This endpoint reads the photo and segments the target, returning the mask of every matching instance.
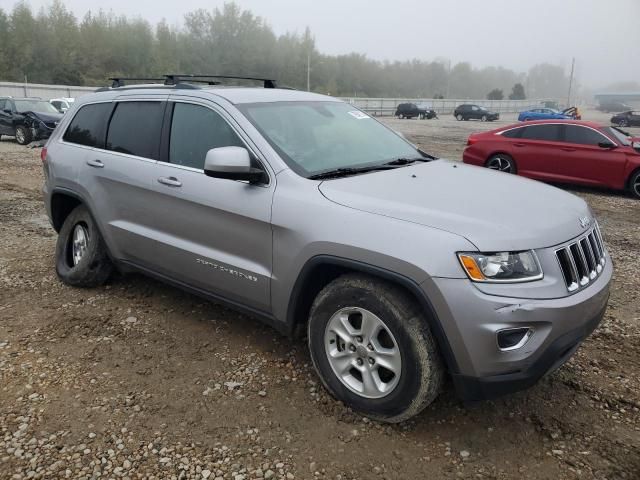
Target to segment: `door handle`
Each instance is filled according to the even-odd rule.
[[[567,147],[562,147],[561,150],[564,151],[568,152],[572,152],[576,150],[575,148]]]
[[[104,168],[104,164],[102,161],[98,160],[87,160],[86,163],[89,166],[96,168]]]
[[[514,143],[513,145],[516,147],[524,147],[527,145],[523,143]]]
[[[172,176],[173,177],[162,177],[158,178],[158,182],[164,185],[165,185],[173,187],[181,187],[182,183],[176,178]]]

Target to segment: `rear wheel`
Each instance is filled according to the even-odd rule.
[[[488,118],[486,115],[482,115],[481,117],[481,121],[484,122],[486,122]]]
[[[460,121],[464,120],[464,118],[462,114],[457,114],[456,117],[457,120]]]
[[[640,199],[640,170],[638,170],[632,174],[629,181],[629,188],[630,192],[635,198]]]
[[[313,363],[324,385],[332,395],[354,409],[379,420],[396,423],[414,416],[435,399],[442,387],[444,370],[437,347],[423,312],[412,298],[404,290],[393,284],[360,274],[347,274],[333,281],[322,290],[313,303],[308,324],[308,341]]]
[[[485,166],[490,169],[491,169],[507,173],[516,173],[516,168],[515,163],[512,157],[506,154],[496,154],[490,157],[487,161]]]
[[[21,145],[25,145],[29,144],[32,140],[32,136],[30,130],[26,127],[21,125],[16,127],[15,136],[17,143]]]
[[[66,284],[77,287],[93,287],[103,284],[109,277],[113,270],[113,266],[108,256],[107,248],[91,215],[84,205],[79,205],[66,218],[60,231],[56,246],[56,270],[59,278]]]

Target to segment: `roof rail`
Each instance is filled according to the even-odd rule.
[[[264,88],[277,88],[275,80],[263,78],[240,76],[218,75],[181,74],[169,74],[165,76],[165,85],[177,85],[183,81],[200,82],[208,83],[214,85],[221,83],[219,82],[204,80],[207,79],[227,79],[250,80],[263,82]]]
[[[117,88],[126,86],[126,81],[145,81],[160,82],[164,82],[166,78],[156,78],[134,77],[112,77],[107,79],[112,81],[111,88]]]

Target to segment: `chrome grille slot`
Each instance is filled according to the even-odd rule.
[[[593,229],[586,234],[575,241],[557,250],[556,255],[565,283],[569,292],[573,292],[585,287],[599,276],[603,270],[606,260],[604,244],[597,224]]]

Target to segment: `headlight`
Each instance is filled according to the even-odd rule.
[[[490,253],[464,252],[458,253],[458,257],[465,271],[471,280],[478,282],[483,282],[510,283],[531,281],[543,278],[543,273],[534,250],[520,252],[504,252]]]

